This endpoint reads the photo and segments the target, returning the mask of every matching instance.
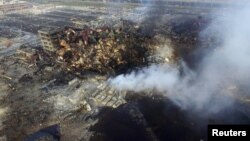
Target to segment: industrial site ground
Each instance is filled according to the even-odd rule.
[[[0,15],[0,141],[37,141],[33,138],[51,141],[166,141],[207,141],[207,124],[250,124],[250,108],[249,81],[241,81],[232,74],[228,80],[218,82],[214,81],[221,94],[214,94],[203,101],[202,107],[196,106],[195,97],[204,92],[197,91],[197,95],[188,100],[195,102],[181,107],[182,99],[176,99],[169,92],[165,92],[165,88],[155,86],[151,89],[145,85],[143,77],[140,78],[143,85],[137,84],[143,88],[135,88],[128,86],[123,89],[115,84],[118,76],[124,76],[132,74],[136,77],[145,68],[167,65],[179,70],[180,77],[185,77],[185,65],[194,72],[198,72],[204,56],[210,56],[205,52],[209,50],[216,51],[221,49],[215,47],[221,43],[217,33],[207,36],[203,36],[204,30],[214,21],[214,15],[223,17],[223,13],[214,12],[222,9],[229,10],[221,5],[212,4],[176,3],[167,4],[163,2],[156,3],[106,2],[45,2],[37,3],[32,1],[33,7],[20,11],[11,12]],[[60,30],[55,37],[58,48],[51,50],[46,50],[44,43],[39,35],[45,28],[49,34],[56,29]],[[216,107],[222,103],[226,103],[220,108]],[[166,78],[157,77],[156,81]],[[233,83],[226,81],[233,79]]]

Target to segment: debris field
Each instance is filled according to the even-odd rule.
[[[192,4],[187,8],[181,8],[173,7],[160,12],[157,8],[149,12],[153,15],[146,16],[144,7],[137,6],[124,3],[124,7],[116,3],[113,9],[107,4],[96,3],[102,6],[84,6],[80,8],[66,5],[60,8],[54,7],[48,11],[39,14],[21,13],[12,13],[5,15],[0,24],[0,39],[20,37],[17,44],[3,40],[4,47],[0,46],[0,141],[23,141],[38,131],[55,125],[60,127],[60,141],[102,141],[119,140],[118,134],[128,140],[133,140],[139,136],[146,135],[143,139],[151,141],[166,140],[164,133],[170,131],[161,125],[165,125],[177,130],[190,130],[190,135],[184,136],[179,140],[188,139],[203,140],[204,135],[196,135],[190,127],[198,127],[199,123],[196,118],[191,118],[191,122],[187,122],[182,110],[177,107],[166,98],[151,91],[136,94],[132,92],[115,90],[108,82],[109,78],[155,64],[178,64],[181,60],[185,60],[190,68],[195,68],[196,64],[200,61],[192,56],[198,45],[208,49],[213,43],[211,38],[201,39],[197,38],[200,31],[210,22],[209,16],[201,14],[202,8],[192,9]],[[250,121],[243,113],[249,113],[247,106],[241,103],[244,108],[235,110],[244,121]],[[210,123],[219,120],[212,118],[205,121]],[[117,136],[112,134],[117,131]],[[162,49],[166,52],[158,52]],[[138,130],[138,134],[133,133]]]

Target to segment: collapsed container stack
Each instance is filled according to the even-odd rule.
[[[81,71],[86,70],[93,71],[101,73],[113,73],[122,72],[128,68],[138,67],[147,65],[147,59],[150,53],[150,50],[148,46],[148,37],[143,36],[138,32],[139,28],[133,26],[128,29],[124,28],[117,28],[113,29],[106,27],[94,29],[89,28],[79,29],[67,27],[57,33],[57,39],[58,45],[56,49],[56,56],[58,60],[66,64],[69,70],[74,71]]]

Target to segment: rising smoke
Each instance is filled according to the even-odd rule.
[[[203,36],[215,36],[221,43],[214,45],[213,49],[207,51],[205,56],[201,60],[197,70],[191,70],[186,66],[183,60],[180,66],[158,65],[153,65],[146,68],[143,68],[139,71],[135,71],[129,74],[118,76],[109,80],[110,84],[120,90],[128,90],[138,92],[154,90],[165,95],[179,106],[185,109],[190,108],[198,110],[205,110],[213,112],[218,112],[219,110],[228,106],[232,106],[235,98],[240,96],[241,90],[241,84],[247,85],[249,84],[250,56],[250,18],[249,20],[250,12],[250,5],[244,7],[227,10],[227,12],[223,11],[223,16],[217,13],[222,12],[222,11],[216,11],[216,17],[212,23],[200,34]]]

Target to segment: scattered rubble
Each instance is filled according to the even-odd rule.
[[[143,35],[139,35],[136,28],[125,29],[121,28],[113,29],[105,27],[94,29],[87,28],[83,29],[79,29],[67,27],[62,30],[55,33],[51,33],[48,35],[50,39],[53,38],[53,46],[51,51],[55,51],[56,55],[55,58],[62,63],[66,64],[68,70],[75,72],[76,71],[94,71],[105,74],[112,74],[126,70],[128,68],[144,66],[148,63],[147,59],[149,55],[149,51],[147,45],[147,39]],[[40,34],[46,50],[46,41],[44,41],[43,32]]]
[[[126,98],[128,92],[115,90],[105,82],[109,76],[130,71],[130,69],[137,69],[148,65],[152,63],[172,63],[178,60],[180,56],[176,49],[182,45],[188,48],[197,42],[196,38],[200,25],[199,17],[197,22],[191,22],[188,26],[175,23],[161,25],[158,29],[150,28],[155,34],[145,34],[142,28],[145,28],[144,23],[137,24],[123,19],[118,19],[116,15],[109,18],[108,10],[103,8],[91,8],[84,11],[58,9],[38,16],[33,15],[27,16],[28,15],[11,14],[0,23],[9,27],[17,27],[24,31],[36,33],[38,30],[45,32],[39,32],[43,47],[39,42],[36,44],[24,44],[19,48],[15,48],[14,53],[3,57],[0,63],[0,83],[1,87],[0,94],[0,101],[10,106],[7,112],[7,120],[3,122],[4,126],[3,128],[0,121],[0,140],[2,139],[1,135],[4,134],[8,140],[21,140],[27,135],[42,128],[59,123],[65,136],[71,135],[81,140],[87,136],[91,136],[93,133],[87,133],[90,126],[96,123],[95,114],[105,107],[113,110],[117,110],[128,102]],[[149,134],[154,138],[153,132],[154,128],[151,129],[139,109],[132,107],[129,111],[129,115],[137,122],[146,127]],[[0,30],[1,33],[6,33],[6,38],[14,38],[22,32],[16,31],[9,32],[7,29]],[[186,28],[194,26],[195,30],[181,30],[182,25]],[[25,41],[35,41],[37,38],[28,38],[22,36]],[[142,19],[140,12],[134,14],[132,10],[128,12]],[[47,26],[51,26],[55,29],[39,30]],[[117,21],[110,26],[111,21],[108,19]],[[153,92],[147,92],[149,96],[154,95]],[[7,46],[11,45],[10,42],[5,42]],[[56,25],[62,28],[54,28]],[[141,9],[142,13],[146,9]],[[2,127],[5,131],[1,131]],[[25,24],[29,22],[32,24]]]
[[[125,99],[127,92],[115,90],[105,82],[109,76],[120,73],[146,66],[152,63],[170,63],[178,58],[173,55],[175,50],[172,47],[172,41],[167,37],[163,35],[148,36],[143,34],[139,26],[128,21],[124,21],[112,28],[107,26],[96,28],[85,27],[79,28],[67,27],[47,32],[42,32],[45,34],[42,38],[43,48],[40,46],[33,47],[29,45],[23,45],[12,55],[4,57],[1,66],[5,67],[1,73],[0,77],[7,81],[6,86],[10,92],[5,101],[12,104],[11,118],[5,123],[9,123],[12,119],[14,122],[5,127],[7,138],[15,140],[24,136],[38,128],[47,127],[49,124],[45,121],[50,120],[53,125],[55,121],[67,121],[76,119],[80,119],[85,122],[83,127],[93,124],[97,120],[91,117],[104,107],[115,109],[127,103]],[[21,131],[17,136],[11,137],[13,130],[14,124],[18,123],[18,120],[26,121],[16,130]],[[28,107],[24,103],[32,101],[33,104]],[[165,52],[158,52],[164,48]],[[31,109],[38,109],[33,113]],[[134,113],[135,117],[141,115]],[[32,130],[28,125],[33,125]],[[20,110],[13,108],[18,106]],[[36,115],[38,115],[34,118],[30,118]],[[61,126],[65,126],[63,122]]]

